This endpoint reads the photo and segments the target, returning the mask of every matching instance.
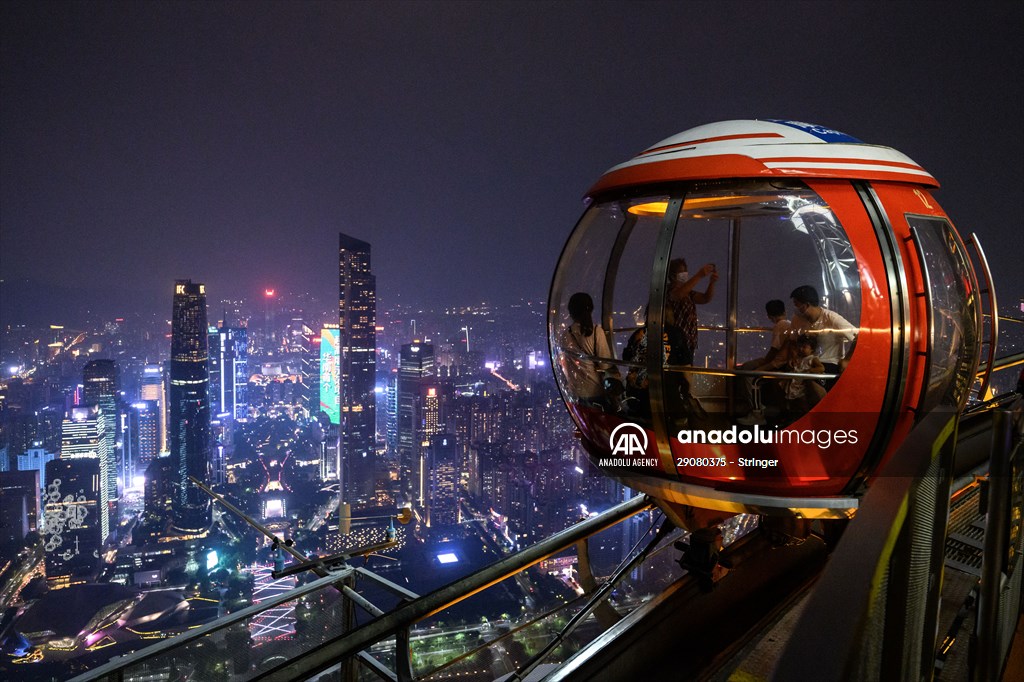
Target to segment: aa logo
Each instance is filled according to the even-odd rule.
[[[612,455],[623,455],[627,456],[640,455],[646,455],[648,444],[648,437],[646,431],[637,424],[626,422],[615,427],[610,436],[609,441]]]

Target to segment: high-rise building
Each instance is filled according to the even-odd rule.
[[[0,413],[0,430],[5,434],[9,457],[14,458],[37,446],[52,451],[56,451],[60,442],[61,424],[64,414],[63,408],[57,409],[48,406],[38,410],[28,410],[27,406],[21,405],[8,401],[8,405]]]
[[[393,455],[398,452],[398,377],[397,370],[393,370],[393,373],[388,377],[385,388],[385,407],[386,411],[385,430],[385,441],[387,450],[389,454]]]
[[[142,518],[142,526],[139,536],[151,542],[157,539],[165,532],[172,514],[174,484],[177,473],[170,457],[158,457],[150,462],[145,471],[144,494],[144,514]]]
[[[110,470],[114,463],[107,450],[109,441],[106,437],[106,421],[99,406],[94,405],[74,406],[62,425],[61,459],[97,459],[97,467],[103,483],[97,495],[99,507],[96,511],[99,520],[97,526],[100,532],[100,541],[105,540],[111,529],[111,502],[108,484]]]
[[[83,405],[97,405],[100,409],[106,446],[104,450],[107,461],[100,464],[106,488],[106,503],[108,507],[108,516],[116,526],[118,491],[117,480],[123,453],[118,453],[117,440],[119,429],[119,368],[113,360],[101,359],[88,362],[83,369]]]
[[[415,342],[402,345],[400,350],[397,386],[397,421],[396,426],[400,472],[400,488],[407,501],[423,506],[427,497],[429,468],[425,466],[426,450],[429,437],[440,432],[440,395],[438,386],[434,381],[434,353],[432,344]]]
[[[142,401],[153,401],[156,405],[158,420],[158,448],[160,452],[168,452],[167,431],[167,390],[163,365],[154,364],[144,366],[142,378],[141,396]]]
[[[200,534],[208,530],[211,522],[210,500],[202,490],[192,483],[190,476],[205,483],[209,481],[210,453],[210,423],[207,318],[205,285],[186,280],[176,280],[173,299],[169,399],[169,437],[171,457],[175,472],[173,506],[173,527],[184,535]]]
[[[40,503],[40,475],[38,470],[0,472],[0,558],[5,556],[5,549],[9,550],[19,546],[24,540],[27,533],[37,529]]]
[[[144,473],[149,464],[159,456],[160,417],[158,404],[152,400],[142,400],[131,405],[129,409],[129,430],[134,473],[138,475]]]
[[[133,407],[122,403],[119,410],[118,437],[118,447],[117,476],[121,484],[121,492],[132,487],[134,482],[136,461],[135,439],[133,428],[137,424],[133,424],[132,415]]]
[[[45,499],[44,549],[47,578],[52,587],[64,587],[75,580],[76,575],[89,572],[99,561],[103,538],[99,522],[103,505],[101,498],[104,489],[99,457],[84,457],[62,458],[46,463],[47,488]]]
[[[308,417],[314,418],[319,411],[320,389],[320,368],[321,338],[319,334],[315,334],[311,332],[303,335],[302,352],[300,356],[300,377],[302,384],[302,389],[300,395],[301,405]]]
[[[368,500],[374,495],[376,460],[376,303],[375,278],[371,271],[371,248],[368,243],[339,233],[339,315],[340,369],[341,451],[344,470],[348,473],[343,482],[347,501]]]
[[[278,330],[276,324],[276,314],[279,303],[276,290],[267,288],[264,292],[264,320],[262,336],[257,344],[259,351],[268,356],[273,355],[278,343]]]
[[[428,520],[432,528],[451,526],[458,524],[460,519],[459,499],[460,451],[453,434],[443,433],[430,437],[429,459],[430,465],[430,498]]]
[[[246,328],[211,327],[209,331],[209,372],[211,409],[213,415],[229,414],[233,420],[245,420],[248,414],[247,396],[248,378],[248,363],[247,332]]]
[[[248,415],[248,361],[247,328],[230,328],[225,325],[219,328],[209,327],[209,362],[211,417],[211,479],[214,484],[223,484],[226,480],[226,463],[233,449],[234,429],[238,421],[246,422]]]
[[[43,448],[30,448],[25,454],[17,456],[17,471],[38,471],[40,479],[39,485],[44,488],[46,487],[45,473],[45,467],[46,463],[57,458],[56,454],[48,451]]]
[[[320,335],[319,388],[319,412],[324,431],[324,440],[322,444],[321,463],[321,480],[341,480],[342,471],[339,457],[341,412],[340,411],[340,357],[339,332],[337,327],[329,325],[323,328]]]

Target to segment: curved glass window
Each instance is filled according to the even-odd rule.
[[[856,259],[847,234],[826,202],[803,183],[793,180],[735,180],[685,184],[665,196],[649,195],[598,202],[588,208],[564,249],[552,286],[549,315],[549,338],[557,380],[580,426],[586,433],[586,410],[610,412],[648,426],[660,414],[669,434],[684,426],[712,428],[751,423],[791,424],[826,396],[838,382],[854,348],[860,320],[861,292]],[[576,294],[586,294],[592,303],[592,327],[580,312],[587,300],[577,296],[574,314],[569,304]],[[647,344],[647,329],[661,332],[661,342]]]
[[[643,382],[647,377],[638,376],[639,363],[624,362],[623,355],[631,337],[641,325],[649,298],[651,271],[657,237],[661,228],[662,216],[635,211],[634,206],[667,201],[665,196],[647,196],[634,199],[605,202],[593,205],[586,211],[566,245],[552,285],[549,315],[549,341],[557,380],[570,405],[610,412],[622,412],[628,409],[628,399],[619,388],[626,381]],[[588,315],[585,311],[588,298],[592,308]],[[570,300],[584,307],[570,306]]]
[[[979,342],[976,333],[979,301],[973,285],[974,277],[967,255],[948,221],[940,218],[908,215],[907,219],[916,242],[927,282],[929,302],[929,356],[923,397],[919,412],[923,415],[938,405],[963,406],[973,381]]]
[[[726,181],[696,184],[686,193],[672,241],[663,300],[665,333],[673,350],[665,367],[664,400],[670,434],[685,426],[701,428],[718,427],[733,423],[788,425],[810,410],[835,385],[852,352],[860,321],[860,282],[852,246],[838,219],[821,197],[798,181]],[[807,377],[821,373],[821,380]]]

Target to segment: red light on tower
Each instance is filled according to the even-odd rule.
[[[274,289],[265,289],[265,296],[268,298],[272,298],[274,297],[276,293]]]

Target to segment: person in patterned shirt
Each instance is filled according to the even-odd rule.
[[[670,340],[679,339],[677,343],[673,344],[672,353],[669,358],[669,364],[691,365],[693,361],[697,343],[698,326],[696,305],[707,304],[713,299],[718,274],[714,263],[706,264],[691,277],[688,271],[686,260],[681,258],[670,261],[668,274],[665,329],[669,332]],[[706,277],[708,282],[704,292],[696,291],[697,284]]]

